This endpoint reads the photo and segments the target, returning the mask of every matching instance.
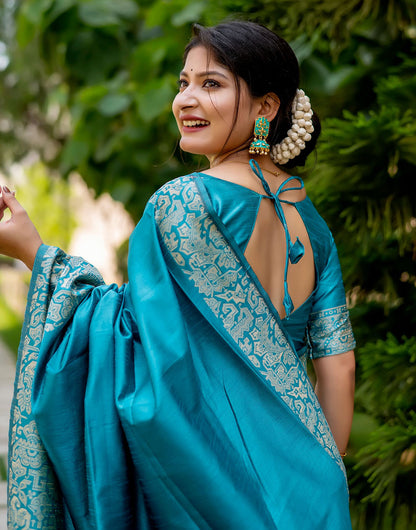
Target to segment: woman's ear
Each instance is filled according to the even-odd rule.
[[[278,112],[280,105],[280,100],[275,93],[270,92],[261,98],[260,103],[260,109],[258,114],[265,117],[270,122],[275,118]]]

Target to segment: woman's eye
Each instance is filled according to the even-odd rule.
[[[207,79],[206,81],[205,79],[203,86],[207,88],[213,88],[218,87],[221,85],[216,81],[211,79]]]
[[[203,81],[202,86],[205,88],[215,88],[220,86],[220,83],[214,80],[210,79],[207,79]],[[187,80],[183,79],[179,79],[177,85],[178,83],[178,89],[181,90],[186,89],[184,88],[188,87],[189,83]]]

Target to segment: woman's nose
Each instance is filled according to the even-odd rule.
[[[176,98],[175,98],[178,105],[182,108],[192,107],[196,106],[198,102],[194,89],[190,86],[188,86],[183,90],[179,93],[177,94]]]

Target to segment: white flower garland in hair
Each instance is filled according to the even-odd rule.
[[[272,145],[270,155],[275,164],[283,165],[300,154],[301,150],[305,148],[305,143],[312,138],[311,134],[314,130],[312,119],[313,112],[311,107],[310,100],[303,90],[297,89],[295,97],[292,106],[292,125],[288,132],[286,137],[278,144]]]

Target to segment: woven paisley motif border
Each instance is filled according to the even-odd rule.
[[[47,329],[62,325],[67,315],[73,311],[79,302],[75,296],[71,296],[74,281],[80,274],[87,278],[86,285],[78,287],[79,294],[88,289],[88,283],[95,285],[102,283],[102,279],[92,266],[81,259],[69,257],[55,247],[44,247],[44,253],[33,274],[29,304],[26,313],[19,353],[16,376],[14,395],[12,403],[9,434],[8,485],[8,530],[30,530],[34,529],[55,530],[64,528],[62,505],[59,495],[59,489],[52,467],[40,438],[32,412],[32,397],[34,377],[43,335]],[[59,280],[61,296],[55,299],[51,297]]]
[[[189,176],[173,180],[160,189],[151,199],[155,206],[155,216],[161,237],[170,254],[201,295],[205,303],[221,323],[227,333],[268,385],[272,387],[279,397],[302,422],[345,473],[343,464],[328,425],[317,400],[315,393],[305,372],[260,292],[243,267],[237,256],[208,213],[193,177]]]
[[[50,286],[45,277],[49,275],[56,253],[56,249],[51,248],[46,251],[42,264],[43,274],[38,275],[34,286],[26,322],[19,354],[19,362],[15,385],[15,392],[12,405],[9,438],[8,510],[8,529],[54,529],[62,527],[62,515],[59,501],[56,495],[56,481],[45,451],[40,439],[32,413],[31,400],[34,375],[46,318]]]
[[[313,358],[345,352],[354,349],[356,345],[350,322],[349,313],[346,305],[341,306],[317,312],[311,314],[308,331],[310,344],[312,345]]]

